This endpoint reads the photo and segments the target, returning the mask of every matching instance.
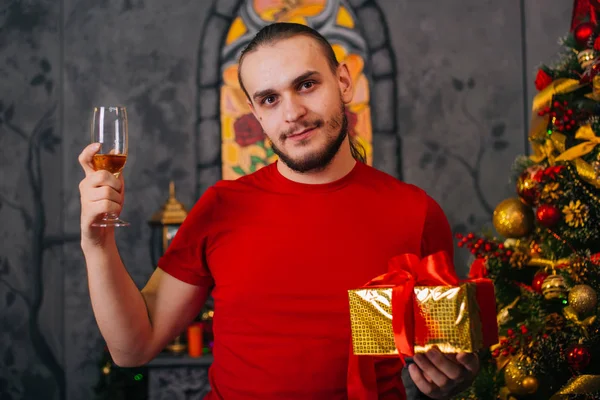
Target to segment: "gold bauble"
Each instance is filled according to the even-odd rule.
[[[528,386],[527,389],[524,384],[527,378],[532,378],[538,380],[530,374],[530,369],[527,362],[514,357],[507,365],[504,371],[504,375],[506,387],[509,389],[511,394],[518,395],[526,395],[530,393],[532,381],[531,380],[527,380]]]
[[[545,299],[549,300],[562,298],[566,297],[568,289],[565,280],[563,276],[554,274],[556,275],[550,275],[546,278],[542,284],[542,293]]]
[[[575,311],[581,315],[585,315],[594,311],[597,305],[598,300],[597,295],[594,289],[590,286],[583,284],[574,286],[569,292],[568,299],[569,304]]]
[[[532,376],[528,376],[523,379],[522,384],[523,389],[528,393],[526,394],[532,394],[536,393],[539,386],[539,383],[536,377]]]
[[[499,234],[508,238],[519,238],[525,236],[530,233],[533,228],[534,216],[532,209],[528,206],[524,204],[517,198],[509,198],[498,204],[493,214],[493,224]]]

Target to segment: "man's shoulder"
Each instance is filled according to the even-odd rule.
[[[363,171],[364,171],[363,178],[364,183],[372,187],[378,191],[384,192],[388,195],[391,191],[393,194],[422,196],[427,196],[426,191],[414,184],[405,182],[395,177],[388,173],[369,165],[364,164]]]
[[[207,189],[207,191],[211,191],[218,196],[226,195],[230,193],[235,193],[259,190],[269,185],[267,184],[271,176],[272,163],[251,173],[239,177],[235,179],[220,179]]]
[[[259,194],[268,186],[267,180],[268,166],[253,173],[242,176],[236,179],[222,179],[218,180],[201,192],[190,211],[190,215],[197,216],[204,216],[209,213],[213,218],[216,215],[220,215],[223,210],[230,212],[240,207],[238,205],[260,200]]]

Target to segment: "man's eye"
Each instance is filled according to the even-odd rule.
[[[309,89],[313,87],[314,86],[314,82],[310,81],[309,81],[302,83],[302,88],[305,89]]]
[[[264,104],[272,104],[275,100],[275,96],[268,96],[264,98],[263,101]]]

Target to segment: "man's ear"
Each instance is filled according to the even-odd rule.
[[[338,84],[340,88],[341,97],[345,105],[351,102],[353,97],[353,85],[352,78],[347,65],[345,62],[341,62],[338,66],[337,71],[338,80]]]

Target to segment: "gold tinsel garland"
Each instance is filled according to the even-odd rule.
[[[571,395],[578,394],[591,394],[595,393],[600,392],[600,375],[581,375],[574,378],[570,381],[562,388],[555,394],[549,400],[564,400],[569,399]]]

